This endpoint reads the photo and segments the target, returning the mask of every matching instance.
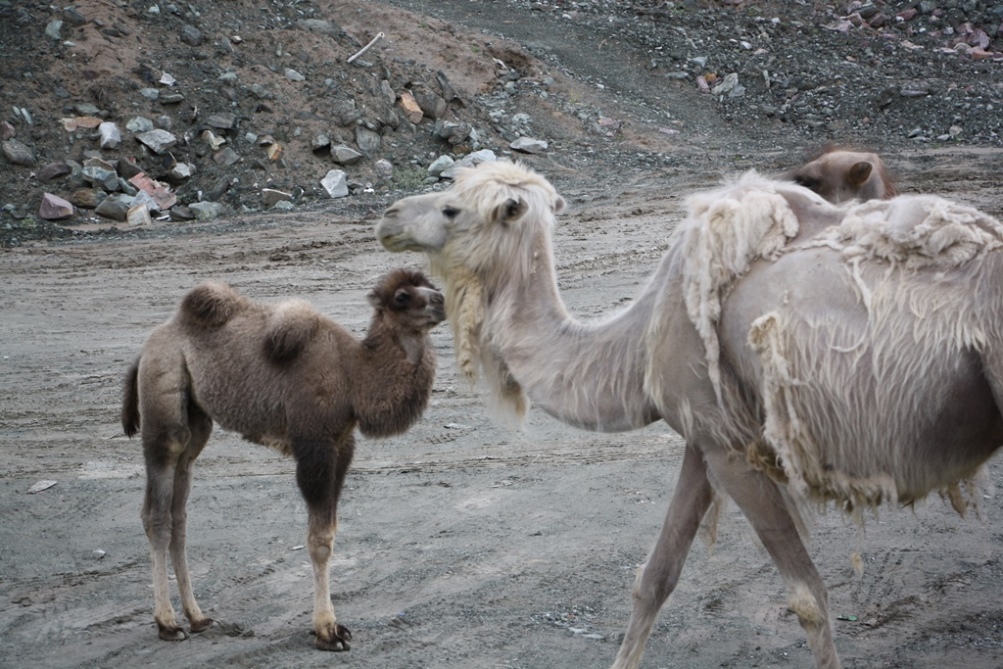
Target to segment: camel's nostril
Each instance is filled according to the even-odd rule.
[[[397,207],[394,204],[384,211],[383,216],[385,218],[393,217],[397,215],[398,211]]]

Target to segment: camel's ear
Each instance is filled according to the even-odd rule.
[[[555,215],[559,215],[565,210],[566,206],[566,201],[560,195],[556,195],[555,200],[553,206],[553,211]]]
[[[509,198],[503,203],[497,206],[492,215],[493,222],[504,224],[517,220],[520,217],[528,210],[528,205],[523,199]]]
[[[369,291],[366,296],[369,303],[373,308],[379,311],[383,311],[383,303],[379,295],[374,291]]]
[[[872,166],[870,162],[864,161],[860,161],[851,166],[847,173],[847,181],[852,186],[861,186],[869,177],[872,170]]]

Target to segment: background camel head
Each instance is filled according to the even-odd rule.
[[[851,151],[833,147],[826,147],[820,155],[786,175],[787,178],[817,193],[830,202],[837,204],[854,200],[864,201],[894,197],[897,193],[889,173],[881,158],[875,153]]]

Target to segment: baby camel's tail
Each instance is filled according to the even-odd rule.
[[[130,437],[134,436],[139,429],[140,421],[140,416],[138,402],[138,382],[139,360],[138,358],[131,366],[126,376],[123,397],[123,401],[121,415],[122,424],[125,434]]]

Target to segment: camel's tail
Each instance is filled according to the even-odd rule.
[[[134,436],[138,431],[140,423],[140,417],[138,401],[138,386],[139,358],[131,365],[126,376],[123,397],[121,417],[123,429],[126,435],[130,437]]]

